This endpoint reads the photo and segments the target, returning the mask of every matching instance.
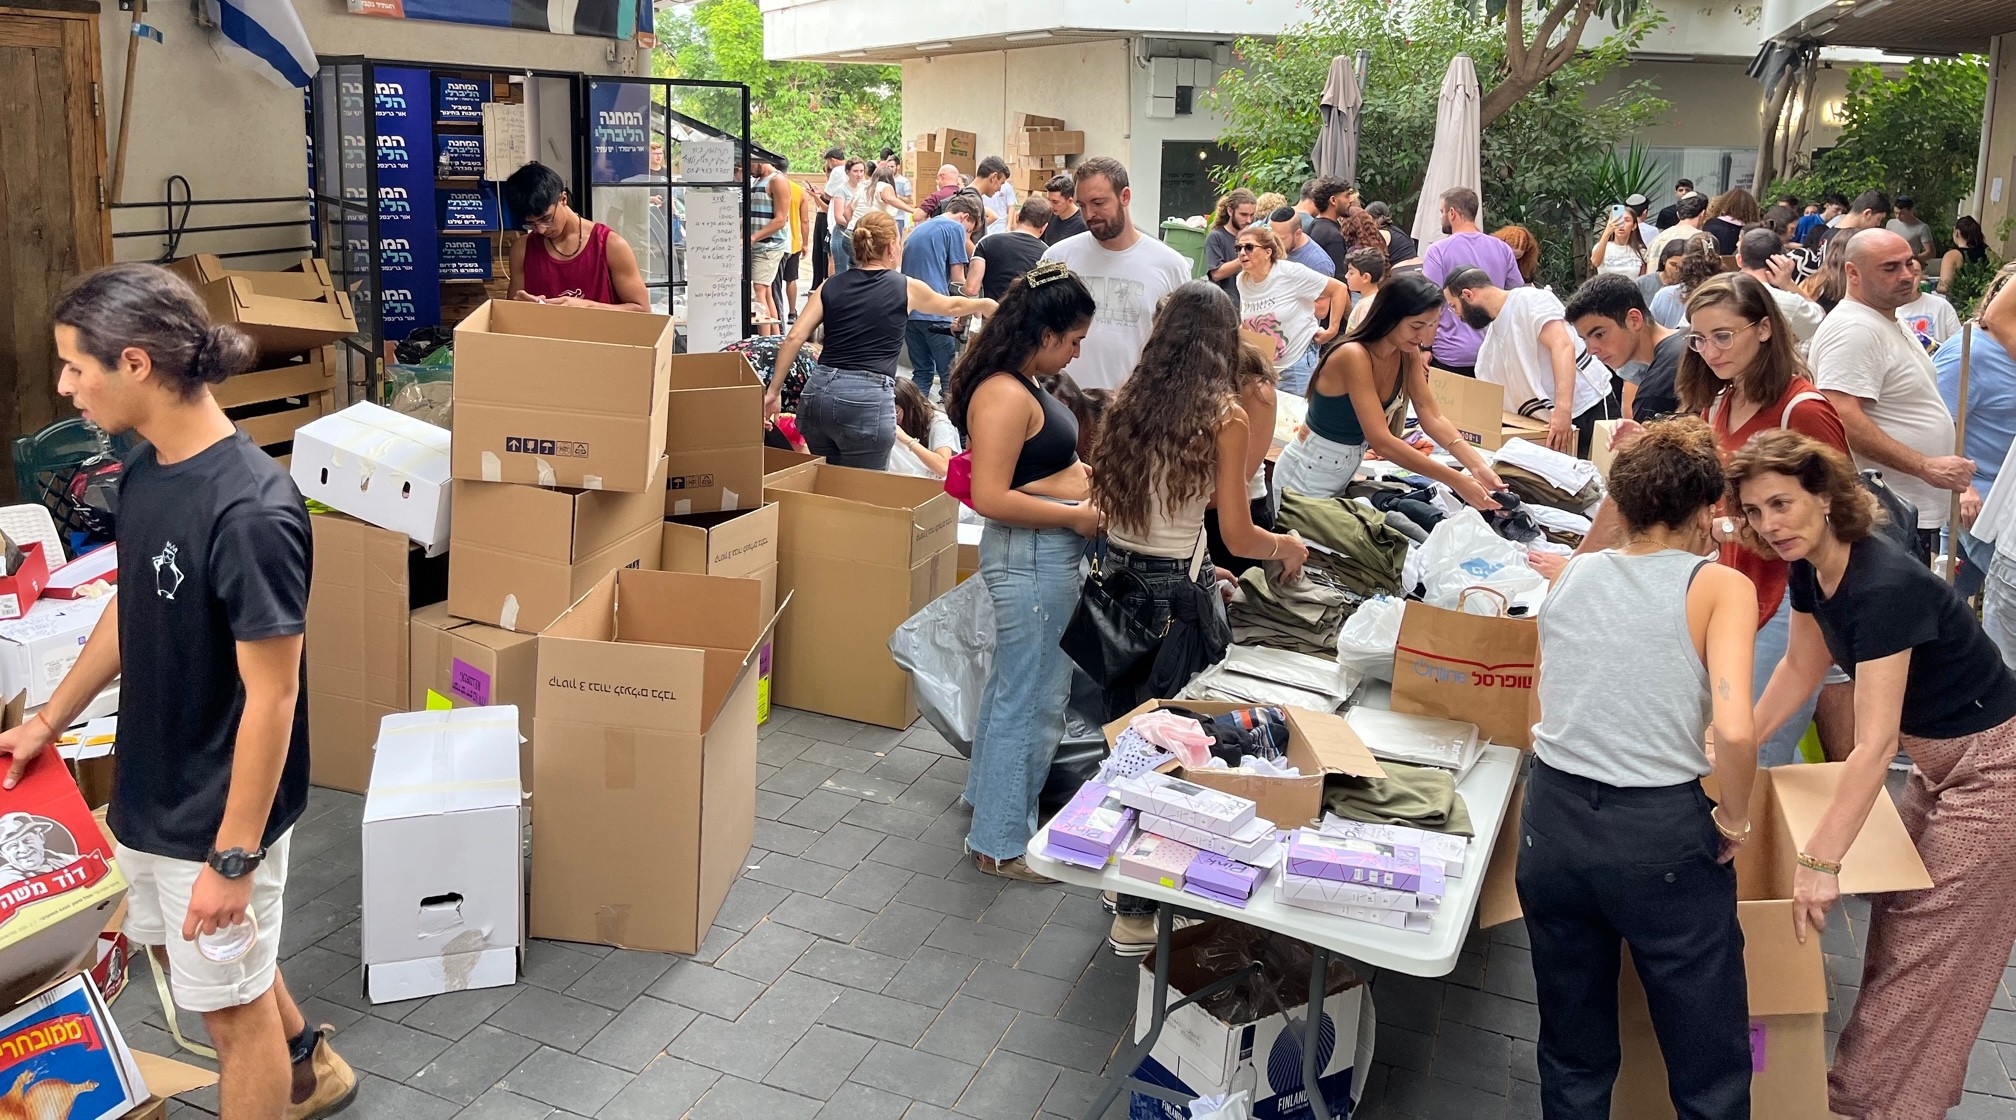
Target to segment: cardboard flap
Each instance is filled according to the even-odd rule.
[[[461,325],[492,333],[564,340],[583,345],[609,345],[653,348],[668,343],[673,321],[669,316],[598,308],[579,307],[521,301],[493,300],[484,305],[489,311],[479,319],[473,314]]]
[[[1933,884],[1888,793],[1880,791],[1862,828],[1842,862],[1839,887],[1843,895],[1926,889]],[[1846,763],[1773,767],[1769,772],[1773,795],[1793,844],[1802,846],[1819,824],[1837,792],[1845,773]]]
[[[218,1080],[217,1073],[168,1058],[136,1050],[132,1056],[150,1095],[159,1098],[168,1098],[216,1084]]]
[[[1289,725],[1300,732],[1321,764],[1324,773],[1370,778],[1385,778],[1387,773],[1363,741],[1341,715],[1288,707],[1284,709]]]
[[[367,822],[517,805],[522,795],[518,743],[519,717],[515,706],[505,705],[395,714],[382,718],[363,820]]]
[[[671,358],[670,385],[674,391],[745,386],[751,384],[762,385],[761,380],[744,355],[737,351],[707,354],[676,354]]]
[[[1738,918],[1744,934],[1744,957],[1749,995],[1749,1013],[1752,1017],[1805,1014],[1823,1015],[1828,1011],[1829,995],[1819,934],[1811,934],[1802,946],[1795,932],[1794,903],[1790,900],[1758,900],[1738,903]],[[1831,921],[1846,920],[1837,910]]]
[[[1477,924],[1480,929],[1494,927],[1523,917],[1523,909],[1516,891],[1516,875],[1527,779],[1522,772],[1515,785],[1481,885],[1477,914]]]
[[[615,638],[619,642],[729,650],[740,656],[759,644],[766,622],[760,610],[760,586],[752,580],[684,573],[622,569],[616,572]]]
[[[1496,448],[1501,442],[1504,389],[1492,383],[1455,374],[1431,365],[1427,372],[1429,389],[1443,416],[1452,423],[1467,442],[1486,448]]]

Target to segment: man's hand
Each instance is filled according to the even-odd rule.
[[[206,864],[201,870],[191,892],[190,902],[182,930],[183,939],[187,941],[245,922],[250,906],[253,887],[253,876],[249,874],[235,880],[227,879]]]
[[[1621,420],[1610,435],[1609,448],[1613,451],[1619,450],[1645,433],[1645,428],[1633,419],[1626,418]]]
[[[19,783],[29,764],[55,741],[58,735],[39,711],[23,724],[0,733],[0,754],[10,755],[12,760],[4,780],[0,782],[0,788],[13,789]]]
[[[1571,456],[1575,454],[1578,434],[1570,417],[1563,415],[1563,410],[1557,408],[1549,424],[1547,444],[1551,449]]]
[[[1793,290],[1796,271],[1796,264],[1788,254],[1774,254],[1770,259],[1767,267],[1771,277],[1770,282],[1773,286],[1787,290]]]
[[[1960,513],[1962,529],[1971,529],[1980,514],[1983,504],[1982,498],[1976,489],[1971,485],[1961,494]]]
[[[1955,455],[1928,457],[1920,477],[1926,482],[1957,493],[1964,491],[1970,486],[1976,465],[1972,460]]]

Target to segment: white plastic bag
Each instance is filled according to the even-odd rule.
[[[1226,1095],[1203,1096],[1191,1101],[1188,1112],[1191,1120],[1249,1120],[1251,1113],[1250,1090],[1240,1090]]]
[[[1431,533],[1421,552],[1425,603],[1435,606],[1460,611],[1462,593],[1469,588],[1486,588],[1501,594],[1508,601],[1518,601],[1529,592],[1545,587],[1545,580],[1526,563],[1524,555],[1516,545],[1493,532],[1474,508],[1466,508],[1444,519]]]
[[[978,709],[990,673],[996,638],[994,607],[983,580],[976,577],[967,579],[901,624],[888,641],[895,664],[912,675],[912,689],[922,716],[952,744],[969,749],[977,729]]]
[[[1338,665],[1362,675],[1390,682],[1396,646],[1404,610],[1404,602],[1381,594],[1362,603],[1342,627],[1338,639]]]

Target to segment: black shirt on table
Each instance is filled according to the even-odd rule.
[[[120,739],[108,823],[121,844],[150,854],[190,861],[204,860],[221,827],[245,698],[235,644],[304,634],[312,558],[310,521],[304,501],[284,469],[239,431],[184,461],[163,466],[144,442],[127,459],[119,486],[119,632],[121,671]],[[271,844],[296,822],[307,802],[309,767],[304,656],[287,757],[261,843]]]

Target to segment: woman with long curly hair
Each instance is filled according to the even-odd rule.
[[[1735,255],[1742,230],[1761,221],[1761,209],[1754,195],[1744,188],[1733,188],[1711,200],[1704,216],[1702,228],[1713,240],[1720,255]]]
[[[1232,297],[1236,306],[1239,298],[1236,283],[1241,268],[1236,245],[1238,235],[1255,221],[1258,212],[1256,199],[1252,192],[1244,188],[1237,188],[1218,198],[1205,244],[1206,275]]]
[[[1508,225],[1493,231],[1491,236],[1503,242],[1513,251],[1520,276],[1529,285],[1535,282],[1541,258],[1541,247],[1536,237],[1526,227],[1518,225]]]
[[[946,412],[954,427],[965,432],[971,459],[971,507],[985,519],[978,571],[996,611],[996,646],[990,675],[982,695],[965,794],[974,811],[966,843],[980,872],[1027,882],[1052,881],[1028,868],[1023,856],[1037,825],[1038,799],[1064,731],[1072,665],[1058,644],[1079,597],[1085,538],[1097,536],[1100,518],[1091,497],[1090,474],[1077,455],[1077,423],[1070,411],[1042,388],[1038,381],[1058,373],[1075,357],[1097,309],[1086,286],[1063,265],[1051,261],[1012,281],[995,314],[954,366],[945,391]]]

